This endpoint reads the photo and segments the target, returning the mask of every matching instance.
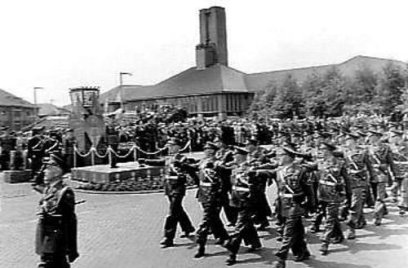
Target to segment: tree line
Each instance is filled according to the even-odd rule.
[[[357,70],[353,76],[345,76],[335,66],[324,73],[314,73],[301,82],[297,81],[293,76],[289,75],[281,82],[271,81],[264,90],[257,92],[253,102],[249,110],[249,116],[255,119],[275,117],[278,118],[301,118],[313,116],[318,118],[335,117],[345,115],[365,114],[390,115],[400,112],[408,107],[408,70],[407,66],[401,66],[394,63],[389,63],[379,72],[375,72],[367,67],[363,67]]]

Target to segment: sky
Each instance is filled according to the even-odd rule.
[[[0,0],[0,88],[34,103],[34,87],[44,87],[36,92],[38,103],[70,104],[68,89],[79,86],[99,86],[103,93],[119,84],[119,72],[129,72],[133,75],[124,77],[124,84],[148,85],[157,83],[195,65],[195,47],[199,41],[199,10],[216,5],[225,7],[227,20],[227,38],[229,58],[229,66],[247,73],[269,71],[336,63],[340,63],[358,55],[395,59],[408,62],[408,36],[406,28],[408,19],[408,1],[402,0],[253,0],[147,0],[143,1],[129,0]]]

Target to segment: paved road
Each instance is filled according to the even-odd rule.
[[[87,199],[86,203],[78,206],[77,211],[79,222],[79,248],[81,256],[73,266],[80,268],[111,268],[188,267],[224,267],[227,254],[225,249],[215,245],[210,239],[206,257],[198,260],[192,258],[195,252],[195,245],[192,240],[177,238],[175,248],[160,249],[158,243],[161,239],[163,222],[167,209],[167,202],[162,193],[141,195],[101,195],[77,193],[77,199]],[[317,236],[308,234],[307,238],[313,257],[304,263],[294,263],[291,256],[286,267],[315,267],[358,268],[379,267],[383,268],[408,267],[408,217],[398,217],[396,206],[391,206],[389,215],[381,227],[376,227],[371,224],[364,230],[360,231],[356,240],[332,246],[329,256],[321,256],[318,251],[320,244]],[[0,174],[0,268],[22,268],[35,267],[39,257],[33,253],[34,235],[36,219],[35,213],[39,195],[30,190],[29,184],[10,185],[4,183]],[[246,253],[244,247],[238,257],[239,262],[233,267],[269,267],[275,259],[273,254],[279,246],[274,229],[260,233],[264,248],[256,253]],[[200,220],[200,207],[194,198],[195,190],[189,190],[184,204],[196,226]],[[367,218],[373,222],[368,210]]]

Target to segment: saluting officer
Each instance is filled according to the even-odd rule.
[[[194,257],[197,258],[204,256],[205,252],[205,245],[207,241],[207,237],[210,229],[217,240],[216,244],[223,244],[229,237],[220,218],[220,213],[222,202],[223,181],[220,175],[220,170],[215,156],[215,152],[218,148],[213,142],[207,142],[204,148],[205,158],[199,163],[199,186],[197,194],[198,201],[202,204],[203,210],[203,216],[202,221],[196,233],[197,237],[198,251]]]
[[[195,230],[189,218],[182,205],[182,202],[186,192],[186,187],[187,177],[185,165],[186,157],[180,154],[180,141],[176,139],[172,139],[168,143],[170,157],[166,158],[164,180],[165,193],[169,200],[169,213],[165,221],[164,230],[164,237],[160,243],[163,248],[174,246],[173,242],[178,222],[185,234],[181,237],[186,237]]]
[[[295,261],[302,261],[308,259],[310,255],[304,236],[305,231],[302,221],[302,217],[305,212],[305,207],[315,208],[313,192],[308,181],[308,173],[316,169],[316,165],[304,165],[294,159],[301,155],[294,150],[287,147],[282,147],[277,150],[276,156],[279,160],[280,167],[274,172],[277,184],[280,203],[280,213],[284,220],[282,245],[276,254],[278,260],[274,265],[275,268],[284,268],[286,265],[286,261],[290,248],[296,257]]]
[[[335,150],[337,150],[336,146],[330,143],[324,142],[321,147],[325,161],[319,165],[319,178],[318,195],[319,201],[325,203],[325,207],[326,221],[325,230],[322,237],[322,244],[320,250],[322,255],[327,255],[331,238],[337,238],[340,243],[344,238],[338,216],[340,205],[347,198],[349,204],[351,196],[347,173],[346,164],[342,156]]]
[[[257,190],[255,194],[256,199],[256,203],[254,207],[254,223],[259,225],[257,230],[266,230],[264,229],[270,225],[267,218],[272,216],[272,211],[268,203],[266,196],[266,186],[271,185],[272,181],[265,176],[260,176],[254,182],[256,183],[256,187],[253,187]],[[245,143],[247,151],[249,152],[248,157],[248,161],[251,166],[255,168],[259,168],[261,166],[270,163],[266,156],[263,149],[258,146],[258,141],[253,137]]]
[[[256,198],[253,186],[254,175],[256,175],[256,171],[251,170],[251,168],[247,161],[248,150],[242,148],[236,147],[234,154],[234,159],[236,166],[232,171],[232,190],[230,204],[238,209],[238,217],[234,232],[233,232],[225,246],[230,251],[230,255],[227,261],[227,265],[232,265],[236,263],[236,257],[242,241],[243,239],[247,244],[251,245],[250,251],[254,251],[262,247],[262,246],[253,222],[252,217],[254,209],[253,206],[256,202]]]
[[[46,268],[69,268],[71,263],[75,261],[79,256],[77,249],[77,221],[75,211],[75,196],[73,190],[62,182],[62,177],[64,170],[64,162],[60,154],[51,154],[49,161],[45,163],[44,176],[45,187],[43,191],[43,196],[39,203],[39,220],[37,225],[36,238],[36,253],[41,256],[41,262],[37,267]]]

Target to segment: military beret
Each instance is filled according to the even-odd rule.
[[[242,155],[246,155],[250,152],[248,151],[244,148],[243,148],[236,146],[234,148],[234,153],[235,155],[238,154]]]

